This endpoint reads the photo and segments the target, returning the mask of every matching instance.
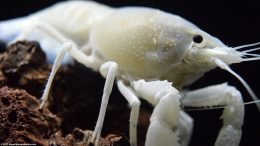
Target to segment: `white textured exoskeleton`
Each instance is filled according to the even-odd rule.
[[[242,97],[239,91],[234,87],[224,84],[215,85],[192,91],[187,91],[183,94],[182,88],[192,83],[201,77],[206,72],[217,67],[224,69],[236,76],[246,88],[254,99],[257,100],[255,95],[243,79],[231,70],[228,65],[245,61],[258,60],[260,55],[249,53],[259,48],[245,51],[238,51],[238,49],[256,45],[254,44],[231,48],[224,45],[221,41],[205,32],[186,20],[178,16],[155,9],[140,7],[111,8],[91,1],[70,1],[57,4],[49,8],[26,17],[2,22],[0,24],[0,39],[7,41],[5,42],[15,41],[21,39],[37,40],[41,43],[42,48],[46,50],[49,58],[55,53],[53,48],[61,48],[54,62],[54,65],[42,98],[41,108],[44,106],[55,74],[59,67],[66,53],[79,62],[92,69],[101,73],[106,79],[100,112],[92,140],[97,145],[100,136],[108,100],[115,80],[120,91],[132,108],[130,118],[130,142],[132,146],[137,145],[136,126],[138,121],[140,102],[138,97],[145,99],[152,104],[155,108],[151,117],[145,145],[148,146],[175,146],[180,145],[187,146],[193,129],[193,119],[183,111],[179,105],[193,107],[213,106],[224,105],[223,122],[223,126],[219,134],[215,143],[216,146],[238,146],[241,138],[241,127],[243,123],[244,113],[244,109]],[[18,33],[18,37],[14,38]]]

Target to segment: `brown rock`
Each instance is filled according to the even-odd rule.
[[[34,97],[28,94],[25,90],[13,89],[6,87],[2,87],[0,90],[0,122],[1,123],[0,128],[0,135],[1,135],[0,139],[1,143],[33,143],[41,145],[45,145],[49,142],[45,139],[49,139],[54,133],[58,131],[61,121],[60,119],[51,113],[50,113],[48,109],[44,108],[41,111],[39,108],[39,101]]]
[[[40,97],[42,93],[42,91],[41,91],[44,87],[49,74],[50,67],[46,64],[45,59],[46,58],[44,53],[37,42],[36,42],[19,41],[9,46],[8,47],[4,53],[0,54],[0,86],[9,85],[7,86],[14,87],[18,87],[24,89],[31,94],[37,97]]]
[[[2,62],[0,67],[3,72],[7,74],[9,73],[13,73],[21,71],[27,67],[32,66],[36,66],[41,64],[45,62],[45,58],[46,58],[44,53],[40,48],[39,44],[36,42],[29,42],[23,41],[19,41],[14,44],[10,45],[6,50],[6,51],[3,55],[0,60]]]

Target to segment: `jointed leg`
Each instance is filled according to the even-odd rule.
[[[186,93],[184,98],[181,101],[184,106],[197,107],[208,106],[227,105],[222,115],[223,121],[223,126],[221,130],[215,143],[215,146],[238,146],[241,138],[241,127],[243,123],[244,113],[244,109],[242,97],[239,91],[233,87],[229,86],[226,84],[221,84],[219,85],[211,86]]]
[[[52,82],[57,71],[61,64],[61,62],[67,51],[75,60],[76,60],[80,63],[81,63],[87,67],[91,67],[92,69],[96,69],[100,67],[101,61],[100,61],[94,56],[87,56],[75,47],[72,42],[68,41],[62,45],[62,47],[61,51],[60,51],[55,59],[53,67],[50,75],[45,89],[42,98],[41,97],[42,102],[40,106],[40,108],[42,108],[46,102],[48,97],[49,92]]]
[[[62,58],[66,52],[66,51],[76,60],[84,65],[88,67],[92,67],[94,69],[99,68],[100,64],[99,60],[95,59],[95,56],[87,56],[83,53],[75,48],[72,43],[69,42],[65,43],[64,47],[57,57],[52,70],[51,75],[47,83],[47,85],[42,98],[43,102],[41,104],[41,109],[47,100],[48,95],[51,84],[52,84],[53,78],[60,65]],[[107,104],[113,85],[116,74],[117,68],[117,64],[113,62],[107,62],[101,66],[101,70],[105,70],[106,74],[106,79],[102,100],[100,112],[98,119],[93,136],[92,141],[93,143],[95,138],[96,139],[95,144],[97,145],[98,142],[100,138],[100,135],[105,115],[105,111],[107,106]]]
[[[106,79],[105,85],[104,87],[102,99],[101,106],[98,118],[95,129],[93,134],[92,139],[91,141],[95,143],[96,146],[97,146],[99,141],[103,124],[108,102],[110,94],[111,94],[112,89],[116,75],[118,67],[118,65],[114,62],[107,62],[103,64],[100,69],[101,73]]]
[[[156,81],[146,82],[143,80],[138,80],[140,81],[133,82],[132,85],[137,95],[145,99],[149,102],[156,106],[155,107],[150,119],[150,125],[147,133],[145,146],[157,146],[161,145],[166,146],[173,146],[171,145],[178,146],[179,144],[179,139],[177,133],[177,129],[179,124],[180,112],[180,96],[177,90],[172,87],[171,83],[164,81]]]
[[[103,76],[105,73],[106,80],[103,94],[102,99],[101,107],[98,119],[93,136],[92,141],[93,143],[96,138],[95,145],[97,145],[100,138],[101,131],[105,115],[105,113],[109,97],[112,90],[113,85],[117,70],[117,64],[113,62],[107,62],[101,66],[101,71],[103,71]],[[66,42],[68,43],[65,43],[61,52],[60,52],[55,60],[51,74],[49,78],[42,98],[42,102],[40,108],[42,108],[47,100],[49,91],[55,74],[59,67],[61,63],[61,61],[67,50],[69,54],[79,62],[87,66],[97,66],[100,64],[96,64],[95,60],[94,60],[93,56],[87,56],[85,55],[80,51],[73,47],[73,46],[70,42]]]
[[[66,43],[64,44],[63,44],[62,48],[63,48],[60,53],[59,53],[55,59],[50,75],[48,79],[48,81],[45,88],[44,93],[41,98],[41,100],[42,100],[40,105],[40,109],[42,109],[46,102],[48,98],[49,93],[51,86],[52,83],[55,75],[61,64],[61,62],[65,55],[67,51],[71,46],[70,44]]]
[[[130,88],[125,85],[124,84],[120,79],[117,83],[118,87],[118,88],[122,94],[126,99],[130,105],[132,109],[131,108],[130,121],[130,134],[129,132],[130,138],[130,142],[131,146],[136,146],[137,144],[137,125],[139,116],[140,102],[138,98],[133,92]]]

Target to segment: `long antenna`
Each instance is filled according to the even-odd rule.
[[[195,108],[193,108],[189,109],[191,108],[185,109],[184,107],[184,111],[200,111],[207,110],[222,109],[227,107],[230,105],[222,105],[224,106],[209,107]],[[241,104],[231,105],[234,106],[241,106],[253,104],[257,104],[260,103],[260,100],[256,100],[258,101],[254,101],[246,102]]]
[[[248,92],[254,101],[257,101],[259,100],[253,91],[243,78],[232,70],[228,65],[221,60],[217,58],[216,57],[215,62],[220,68],[225,70],[232,74],[234,76],[241,82]],[[256,103],[258,104],[256,104],[260,112],[260,103],[258,102]]]

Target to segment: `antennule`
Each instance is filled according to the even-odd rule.
[[[243,78],[232,70],[226,63],[221,60],[217,58],[215,59],[214,60],[216,64],[217,65],[222,69],[226,70],[227,71],[237,78],[243,85],[246,89],[254,101],[258,101],[258,99],[254,92],[253,91]],[[256,104],[259,110],[260,110],[260,104],[259,102]]]
[[[246,53],[260,50],[260,47],[256,48],[254,48],[243,51],[242,52]]]
[[[248,47],[250,47],[260,45],[260,42],[255,42],[257,43],[248,44],[235,47],[234,48],[235,50],[242,49]]]
[[[243,62],[248,61],[253,61],[260,60],[260,57],[254,57],[250,58],[243,58],[242,60]]]

